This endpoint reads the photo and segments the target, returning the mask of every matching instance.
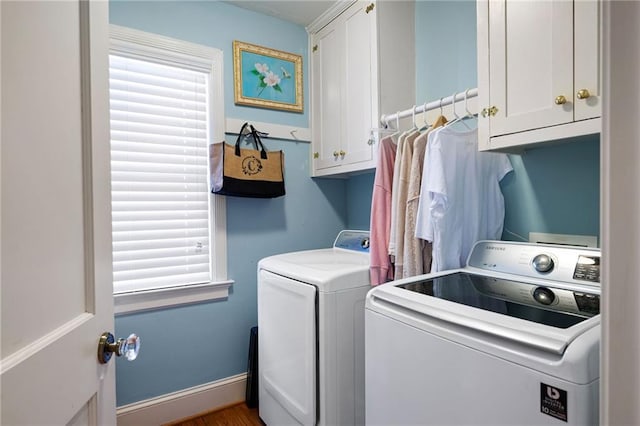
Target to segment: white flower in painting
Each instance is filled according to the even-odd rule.
[[[261,74],[266,75],[269,70],[269,68],[267,64],[263,64],[257,63],[255,65],[255,69]]]
[[[265,84],[269,87],[271,87],[275,86],[279,84],[281,80],[279,76],[270,71],[268,72],[267,72],[263,80]]]

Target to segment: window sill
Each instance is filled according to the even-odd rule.
[[[234,283],[233,279],[205,284],[165,288],[136,292],[114,294],[114,312],[116,316],[126,314],[156,309],[173,307],[193,303],[218,300],[224,299],[228,297],[229,287]]]

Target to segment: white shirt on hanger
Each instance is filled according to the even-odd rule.
[[[500,239],[502,233],[504,220],[504,201],[499,182],[508,172],[513,170],[506,154],[478,152],[477,139],[477,129],[466,131],[457,131],[448,126],[430,132],[425,155],[416,229],[416,237],[433,242],[433,256],[431,272],[435,272],[463,267],[474,242],[484,239]]]

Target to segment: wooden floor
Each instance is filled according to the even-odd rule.
[[[264,426],[258,415],[258,408],[248,408],[244,402],[239,404],[234,405],[218,410],[198,416],[168,424],[167,426],[255,426]]]

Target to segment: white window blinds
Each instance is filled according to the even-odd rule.
[[[208,77],[206,73],[115,55],[110,55],[110,89],[113,247],[114,293],[119,293],[212,282],[212,269],[210,247],[210,201],[208,187]]]

